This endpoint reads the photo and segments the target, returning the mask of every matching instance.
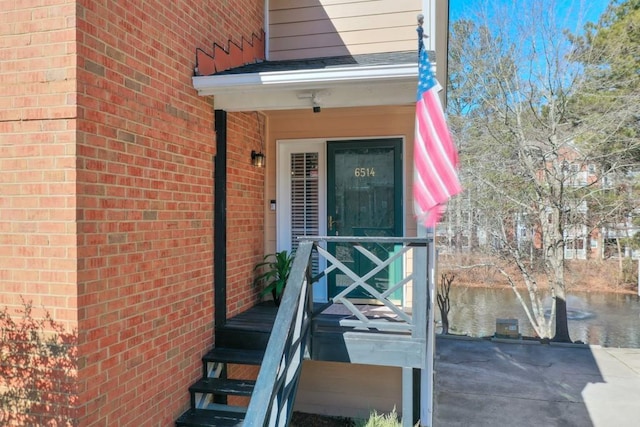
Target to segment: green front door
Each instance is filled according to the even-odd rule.
[[[327,146],[327,229],[329,236],[358,236],[385,237],[402,235],[402,141],[398,139],[377,139],[375,140],[343,141],[329,142]],[[359,252],[348,245],[340,244],[331,244],[328,248],[341,261],[361,277],[374,267],[373,263]],[[379,290],[384,291],[399,272],[398,266],[393,266],[378,274],[367,283]],[[329,297],[333,297],[352,282],[344,273],[334,271],[328,278]],[[394,249],[392,246],[376,244],[366,247],[381,259],[386,259]],[[370,295],[360,288],[349,294],[349,298],[358,299],[370,299]],[[394,295],[393,299],[401,300],[401,295]]]

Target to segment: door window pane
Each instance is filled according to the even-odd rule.
[[[394,147],[381,147],[379,148],[354,148],[337,150],[335,156],[335,194],[336,200],[335,211],[337,231],[337,235],[376,235],[382,229],[393,230],[395,221],[394,214]]]

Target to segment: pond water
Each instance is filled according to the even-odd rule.
[[[572,292],[567,298],[569,317],[568,323],[571,340],[610,347],[640,348],[640,300],[638,296],[612,293],[584,293]],[[536,336],[512,289],[452,287],[450,292],[451,308],[449,315],[450,333],[474,336],[491,336],[496,332],[496,318],[518,319],[519,332],[524,336]],[[551,309],[551,298],[545,298],[545,308]],[[440,314],[436,305],[436,320],[440,321]],[[523,294],[524,299],[528,296]]]

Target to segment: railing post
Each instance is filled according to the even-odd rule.
[[[413,263],[412,310],[413,325],[412,338],[426,343],[428,332],[428,319],[429,301],[428,286],[429,282],[428,277],[428,248],[431,246],[425,243],[413,246]],[[411,376],[405,367],[403,370],[403,416],[402,414],[403,427],[413,426],[414,419],[414,415],[418,413],[422,414],[423,406],[421,403],[426,396],[423,391],[422,380],[420,380],[420,387],[414,387],[414,377],[411,369]],[[423,353],[422,364],[420,368],[421,377],[423,376],[426,362],[426,353]],[[416,393],[419,399],[414,399],[413,393]],[[413,408],[413,404],[417,404],[417,408]]]
[[[413,385],[413,368],[409,367],[403,367],[402,370],[402,427],[413,427],[414,423],[413,420],[414,413],[413,406],[415,400],[413,394],[415,391]]]
[[[412,289],[413,294],[412,301],[412,313],[414,328],[412,335],[413,339],[426,339],[428,328],[427,321],[429,305],[428,307],[429,300],[428,287],[429,283],[428,276],[428,249],[430,245],[418,245],[413,248],[413,269],[414,283]]]
[[[433,239],[427,247],[426,262],[428,276],[426,289],[428,289],[427,308],[427,329],[426,342],[425,365],[421,373],[421,397],[422,403],[420,413],[420,427],[431,427],[433,423],[434,382],[435,333],[435,321],[434,310],[435,292],[436,270],[436,255],[435,242]]]

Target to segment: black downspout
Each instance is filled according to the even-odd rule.
[[[214,251],[214,330],[225,325],[227,313],[226,304],[226,260],[227,226],[226,215],[227,193],[227,112],[223,110],[215,110],[216,155],[214,157]]]

